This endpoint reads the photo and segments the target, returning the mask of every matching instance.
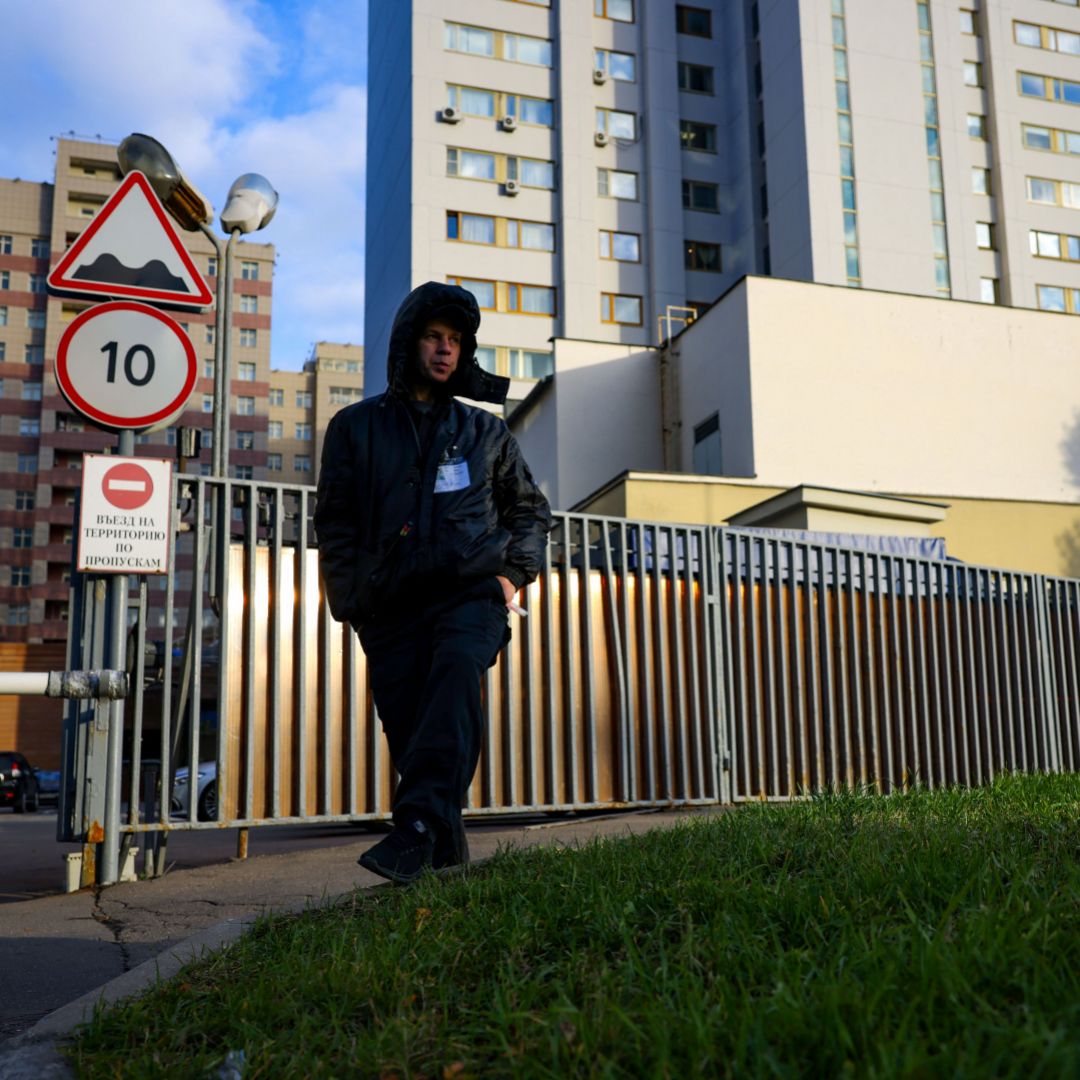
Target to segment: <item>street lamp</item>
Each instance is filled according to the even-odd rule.
[[[234,245],[239,236],[265,227],[274,216],[279,196],[265,177],[252,173],[242,175],[230,187],[225,208],[220,220],[229,237],[225,246],[208,225],[213,219],[213,209],[161,143],[146,134],[134,133],[122,141],[118,149],[118,160],[124,174],[136,170],[142,172],[171,215],[186,231],[201,231],[214,246],[217,258],[217,289],[215,323],[215,351],[212,474],[225,478],[228,472],[229,407]]]

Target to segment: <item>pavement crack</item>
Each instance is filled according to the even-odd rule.
[[[123,921],[108,913],[102,905],[104,886],[94,886],[94,903],[91,913],[91,917],[109,929],[113,936],[114,943],[120,951],[122,970],[125,973],[131,969],[131,959],[128,946],[123,937],[125,926]]]

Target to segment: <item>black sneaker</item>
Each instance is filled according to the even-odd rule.
[[[420,877],[426,869],[431,869],[435,840],[434,831],[423,821],[419,819],[407,824],[396,824],[387,836],[358,859],[359,864],[367,870],[398,883],[409,883]]]
[[[459,817],[453,827],[441,826],[437,829],[432,859],[432,868],[436,871],[447,871],[455,868],[467,866],[470,860],[467,838],[462,821]]]

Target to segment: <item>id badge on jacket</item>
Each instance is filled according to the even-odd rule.
[[[445,493],[463,490],[470,486],[470,478],[467,460],[462,457],[448,457],[439,463],[434,490],[435,494]]]

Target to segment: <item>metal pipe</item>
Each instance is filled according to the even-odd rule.
[[[220,470],[215,474],[222,477],[228,476],[229,462],[230,410],[231,390],[231,359],[234,280],[233,264],[235,247],[240,234],[240,230],[232,230],[225,249],[225,283],[224,310],[220,317],[222,323],[220,353],[220,363],[222,370],[220,375],[221,397],[215,396],[215,407],[219,407],[218,425],[220,430],[215,437],[215,452],[219,453]],[[220,377],[215,369],[215,378]]]
[[[221,456],[223,444],[221,437],[221,414],[228,410],[227,385],[222,351],[225,338],[225,298],[226,294],[225,263],[221,241],[205,224],[199,224],[200,231],[210,240],[215,250],[217,268],[214,349],[214,395],[212,425],[212,474],[216,476],[224,475]]]

